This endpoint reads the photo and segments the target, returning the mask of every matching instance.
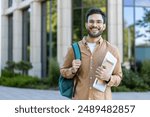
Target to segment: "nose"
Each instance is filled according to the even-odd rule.
[[[97,25],[96,21],[95,23],[94,21],[93,26],[96,27]]]

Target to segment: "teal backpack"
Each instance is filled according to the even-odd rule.
[[[73,96],[74,98],[74,94],[76,89],[77,81],[74,86],[74,78],[70,79],[64,78],[64,77],[60,75],[59,80],[59,85],[58,83],[59,87],[59,88],[61,95],[67,97],[71,99]],[[73,43],[72,46],[74,53],[75,59],[80,59],[81,61],[81,54],[80,49],[78,43]]]

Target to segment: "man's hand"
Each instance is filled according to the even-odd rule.
[[[78,60],[73,60],[72,63],[72,73],[76,73],[79,68],[81,65],[81,60],[77,59]]]
[[[109,75],[105,66],[101,66],[99,67],[98,67],[96,71],[96,76],[95,74],[96,78],[103,80],[108,81],[109,81],[110,77],[110,75]]]

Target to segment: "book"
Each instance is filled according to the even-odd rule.
[[[106,53],[106,57],[105,55],[104,59],[102,63],[102,66],[106,69],[108,74],[110,75],[108,76],[111,76],[117,62],[117,60],[109,51]],[[106,82],[97,78],[96,78],[93,84],[93,87],[100,91],[104,92],[106,88]]]

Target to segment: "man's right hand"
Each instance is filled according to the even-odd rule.
[[[73,60],[72,63],[72,69],[73,67],[72,72],[75,73],[76,73],[79,68],[81,65],[81,60],[79,59],[75,59],[77,60]]]

